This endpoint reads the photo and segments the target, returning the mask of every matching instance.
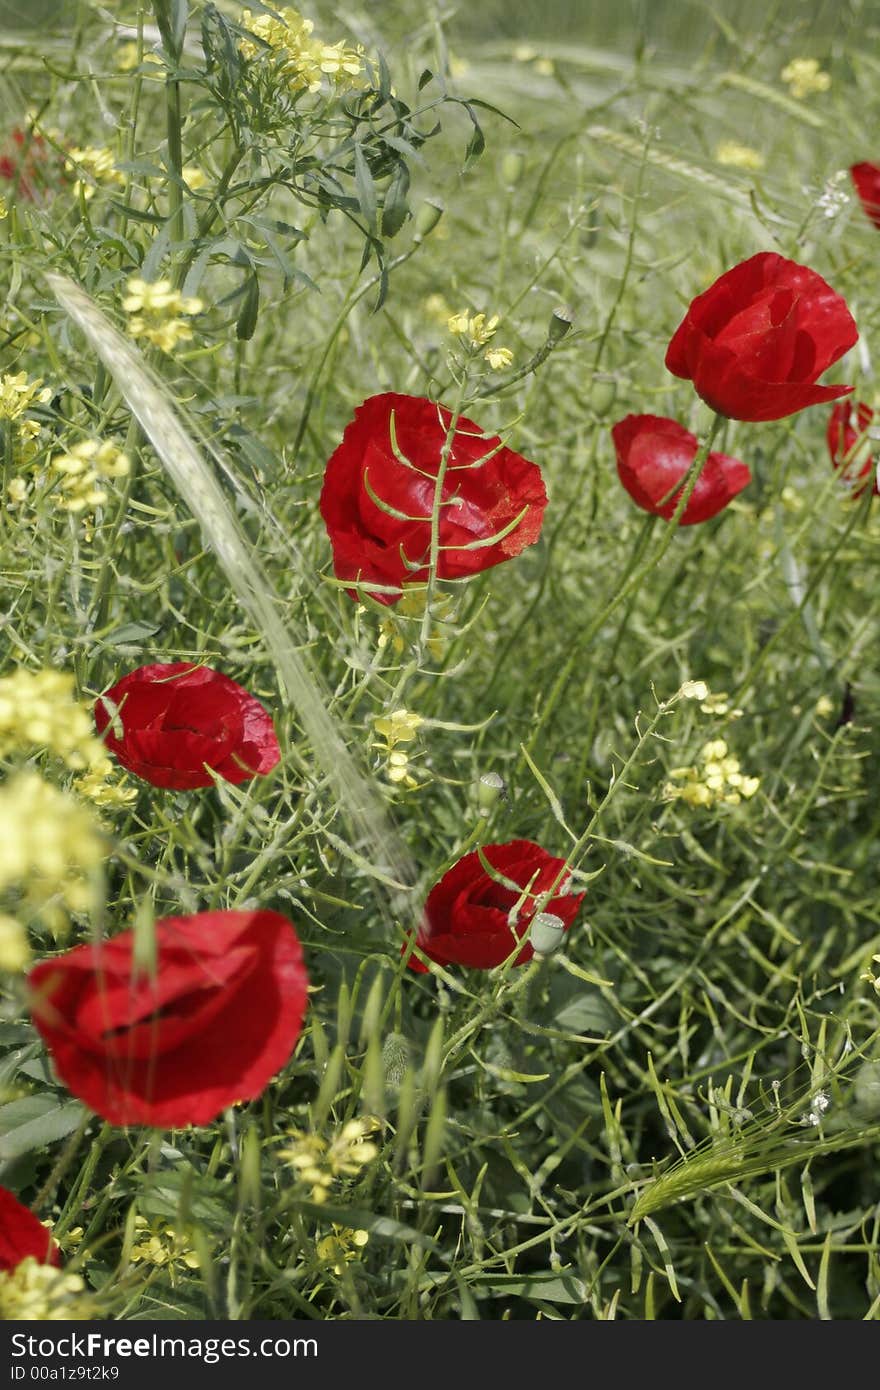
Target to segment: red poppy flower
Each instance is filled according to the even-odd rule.
[[[856,191],[866,214],[875,226],[880,228],[880,165],[868,162],[863,162],[852,165],[849,171]]]
[[[43,137],[35,132],[15,128],[0,150],[0,178],[13,182],[15,194],[24,201],[41,203],[45,193],[60,182],[63,177],[63,165],[59,156],[46,143]]]
[[[842,481],[852,488],[853,497],[861,497],[873,479],[873,495],[880,495],[875,458],[871,452],[864,453],[859,444],[874,419],[874,410],[866,404],[847,401],[834,406],[830,416],[826,438],[833,465],[840,470]],[[863,479],[862,486],[855,486]]]
[[[554,896],[541,909],[559,918],[566,931],[571,925],[585,895],[565,892],[571,875],[560,876],[566,861],[552,856],[530,840],[515,840],[507,843],[492,845],[465,855],[441,878],[428,895],[416,943],[424,954],[440,965],[454,964],[488,970],[506,961],[537,911],[536,898],[555,885]],[[483,861],[520,890],[528,889],[528,895],[511,923],[510,913],[520,899],[522,894],[489,875]],[[527,941],[514,960],[514,965],[525,965],[533,956],[533,948]],[[411,955],[408,965],[416,971],[425,972],[427,968]]]
[[[387,393],[364,400],[345,430],[342,441],[328,461],[320,501],[321,512],[332,544],[335,575],[342,580],[385,587],[372,596],[388,605],[399,600],[402,585],[427,579],[431,537],[431,516],[437,477],[451,416],[447,409],[423,398]],[[476,574],[515,556],[539,537],[547,499],[539,467],[502,445],[499,438],[485,436],[476,424],[462,415],[458,421],[441,490],[438,575],[450,580]]]
[[[748,422],[780,419],[811,405],[827,402],[851,393],[852,386],[817,386],[817,378],[855,344],[859,333],[845,303],[815,271],[773,253],[761,253],[727,271],[691,303],[666,352],[666,367],[675,375],[692,381],[698,394],[718,413]]]
[[[260,702],[227,676],[208,667],[182,663],[144,665],[123,678],[96,701],[95,716],[98,732],[106,735],[106,746],[126,769],[157,787],[188,789],[214,785],[210,771],[235,784],[269,772],[279,762],[280,752],[271,718]]]
[[[30,1210],[22,1205],[13,1194],[0,1186],[0,1272],[12,1272],[25,1258],[32,1257],[43,1263],[58,1265],[60,1261],[57,1248],[52,1241],[50,1233]]]
[[[229,1105],[258,1096],[288,1059],[299,1035],[306,1005],[307,977],[297,933],[286,917],[271,911],[218,911],[161,920],[155,927],[157,957],[155,970],[148,973],[134,961],[134,932],[127,931],[105,942],[83,945],[36,965],[29,974],[32,1014],[60,1076],[70,1091],[111,1124],[175,1128],[208,1123]]]
[[[681,488],[670,498],[672,489],[683,480],[699,448],[698,439],[675,420],[651,415],[629,415],[612,427],[612,435],[616,452],[618,473],[622,484],[633,500],[642,509],[669,520],[673,515],[681,494]],[[751,480],[751,472],[743,462],[720,453],[711,452],[704,464],[679,523],[686,526],[706,521],[718,514]]]

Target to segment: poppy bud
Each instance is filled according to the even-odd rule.
[[[477,784],[477,803],[481,812],[488,813],[493,809],[499,799],[506,795],[506,785],[503,778],[496,772],[488,772],[481,775]]]
[[[615,377],[606,373],[594,373],[589,395],[589,405],[596,416],[604,416],[612,407],[616,398],[617,388],[617,382]]]
[[[504,155],[501,166],[502,179],[508,188],[515,188],[521,180],[525,167],[525,159],[522,153],[515,151],[511,151]]]
[[[540,912],[533,919],[531,927],[530,940],[534,953],[539,956],[547,956],[552,954],[558,949],[562,942],[565,934],[565,925],[561,918],[552,913]]]
[[[445,209],[442,203],[426,199],[421,205],[416,213],[414,221],[414,240],[419,243],[434,230],[443,215]]]

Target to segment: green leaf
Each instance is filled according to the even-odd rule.
[[[7,1163],[34,1150],[40,1150],[64,1138],[78,1128],[89,1112],[79,1102],[46,1095],[39,1095],[22,1098],[0,1107],[0,1162]]]

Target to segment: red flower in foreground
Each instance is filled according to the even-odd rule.
[[[106,733],[105,744],[127,770],[158,787],[185,789],[212,786],[214,781],[208,769],[234,784],[268,773],[279,761],[280,751],[271,718],[260,702],[225,674],[190,662],[144,665],[123,678],[96,701],[95,716],[98,733]]]
[[[175,1128],[208,1123],[231,1104],[257,1097],[290,1057],[301,1029],[308,984],[299,941],[291,922],[273,911],[215,911],[156,923],[156,971],[138,970],[134,960],[134,935],[130,930],[102,943],[84,945],[41,963],[30,972],[31,1012],[60,1076],[70,1091],[111,1124]]]
[[[697,392],[713,409],[729,417],[749,421],[766,421],[782,418],[811,405],[827,402],[851,393],[852,386],[817,386],[818,377],[856,343],[858,331],[845,303],[815,271],[773,253],[761,253],[727,271],[691,303],[666,352],[666,367],[675,375],[692,381]]]
[[[874,410],[866,404],[847,401],[839,403],[833,407],[829,421],[826,438],[833,465],[840,470],[842,481],[852,488],[853,497],[861,497],[873,480],[873,495],[880,495],[880,487],[877,477],[876,461],[868,445],[864,453],[859,445],[874,418]]]
[[[636,505],[667,520],[672,517],[681,495],[680,488],[670,497],[673,488],[684,479],[699,447],[697,438],[674,420],[650,415],[629,415],[612,427],[619,478]],[[751,472],[743,462],[720,453],[711,452],[705,462],[680,520],[679,525],[691,525],[706,521],[718,514],[751,480]]]
[[[429,893],[415,943],[427,957],[441,965],[454,964],[487,970],[504,962],[524,934],[536,911],[535,898],[555,885],[555,892],[542,911],[559,917],[566,931],[573,922],[585,894],[565,892],[571,876],[567,873],[559,878],[566,861],[552,856],[530,840],[515,840],[507,843],[491,845],[463,856],[441,879]],[[530,892],[512,924],[508,916],[522,894],[489,876],[479,854],[502,877]],[[516,966],[526,964],[533,956],[532,946],[527,942],[513,961]],[[408,965],[416,971],[425,972],[427,968],[411,955]]]
[[[42,1263],[59,1264],[59,1253],[52,1241],[50,1233],[30,1210],[22,1205],[13,1194],[0,1186],[0,1273],[12,1272],[25,1258],[32,1257]]]
[[[431,536],[431,515],[438,472],[451,415],[448,410],[424,398],[387,393],[371,397],[360,405],[327,465],[320,501],[321,512],[332,544],[335,576],[345,581],[384,586],[389,592],[374,592],[374,598],[387,605],[398,601],[402,585],[427,579]],[[458,421],[441,491],[438,575],[450,580],[476,574],[515,556],[538,539],[547,499],[539,467],[501,444],[500,438],[484,436],[477,425],[462,415]]]
[[[880,228],[880,165],[868,162],[863,162],[852,165],[849,171],[856,191],[866,214],[875,226]]]

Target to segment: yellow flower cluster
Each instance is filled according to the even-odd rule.
[[[384,742],[372,744],[387,756],[387,774],[390,781],[396,784],[402,783],[411,789],[418,785],[409,770],[409,754],[397,748],[399,744],[411,743],[417,738],[417,731],[424,721],[420,715],[406,709],[399,709],[388,715],[377,717],[374,722],[375,729]]]
[[[30,1321],[43,1320],[91,1320],[94,1316],[94,1306],[85,1294],[85,1286],[81,1276],[66,1273],[31,1256],[20,1262],[11,1272],[0,1272],[0,1320]]]
[[[360,1252],[370,1239],[367,1230],[347,1228],[332,1222],[331,1233],[316,1242],[316,1252],[320,1260],[331,1264],[333,1271],[337,1276],[341,1276],[346,1264],[359,1258]]]
[[[363,48],[348,48],[343,40],[329,46],[313,36],[314,24],[289,7],[277,7],[277,17],[269,14],[254,15],[248,8],[241,11],[240,22],[260,43],[245,39],[240,41],[239,50],[249,61],[258,58],[269,49],[279,65],[279,70],[291,90],[315,93],[320,90],[325,79],[339,91],[354,87],[364,71]]]
[[[722,738],[706,742],[699,756],[699,764],[671,769],[670,775],[675,781],[665,784],[663,794],[666,799],[681,799],[691,806],[709,807],[719,803],[736,804],[755,795],[760,785],[760,778],[742,775],[739,759],[729,755],[728,745]]]
[[[753,148],[734,140],[727,140],[719,143],[715,151],[715,158],[720,164],[752,171],[758,171],[764,168],[765,160],[762,154]]]
[[[130,459],[110,442],[90,439],[72,446],[68,452],[54,457],[51,464],[52,469],[61,476],[59,504],[63,509],[73,513],[80,513],[106,502],[109,494],[103,485],[103,481],[126,476],[130,471]]]
[[[404,626],[398,619],[418,620],[424,616],[427,591],[426,586],[413,584],[403,586],[402,595],[393,613],[389,611],[380,620],[377,645],[380,652],[389,647],[398,656],[402,655],[407,645]],[[428,636],[427,647],[436,661],[441,660],[446,650],[447,639],[441,631]],[[432,612],[441,624],[447,621],[452,603],[451,595],[435,596]]]
[[[17,919],[5,914],[0,914],[0,972],[16,974],[26,969],[30,961],[31,954],[30,947],[25,929]]]
[[[780,75],[783,82],[789,86],[790,94],[798,100],[802,100],[811,95],[828,90],[831,84],[830,74],[821,70],[817,60],[813,59],[798,58],[791,61],[782,71]]]
[[[293,1142],[279,1151],[279,1156],[293,1166],[300,1180],[311,1186],[311,1200],[317,1204],[325,1203],[338,1178],[355,1176],[378,1157],[379,1147],[367,1137],[380,1127],[382,1122],[369,1116],[347,1122],[330,1141],[316,1134],[297,1130],[288,1131]]]
[[[189,1237],[168,1223],[159,1221],[150,1222],[142,1216],[136,1216],[134,1225],[138,1243],[133,1245],[129,1257],[132,1263],[141,1263],[165,1270],[169,1275],[173,1286],[176,1282],[178,1272],[189,1271],[200,1268],[200,1257],[190,1243]]]
[[[499,315],[494,315],[488,319],[484,313],[470,314],[467,310],[451,314],[447,320],[447,328],[450,333],[465,338],[471,348],[477,349],[486,345],[495,335],[499,322]],[[504,370],[513,362],[513,352],[507,348],[492,346],[484,354],[485,359],[493,370]]]
[[[0,892],[16,888],[34,910],[38,911],[54,935],[60,935],[68,924],[63,908],[84,912],[94,906],[94,892],[86,876],[101,864],[107,851],[100,827],[88,810],[73,797],[51,785],[35,772],[26,770],[11,777],[0,789]]]
[[[21,461],[26,462],[32,458],[36,450],[41,428],[36,421],[24,418],[24,413],[36,403],[45,404],[52,398],[51,388],[43,387],[41,379],[29,380],[26,371],[15,374],[8,373],[0,375],[0,421],[9,421],[14,437],[20,445]],[[14,504],[23,500],[27,490],[22,479],[13,479],[8,485],[9,500]]]
[[[107,147],[90,147],[74,148],[69,151],[65,163],[66,171],[77,175],[73,187],[73,195],[78,198],[82,196],[86,202],[93,198],[99,186],[125,186],[125,176],[116,166],[113,152]]]
[[[102,743],[96,738],[89,711],[76,700],[74,680],[70,674],[48,669],[33,672],[18,668],[12,675],[0,679],[0,757],[6,757],[11,753],[29,753],[38,748],[45,748],[62,759],[73,770],[88,769],[105,756]]]
[[[135,337],[143,337],[164,352],[170,353],[180,341],[189,340],[193,335],[192,325],[182,315],[192,316],[202,312],[204,305],[200,298],[184,297],[166,278],[148,282],[139,277],[132,277],[127,283],[127,294],[121,307],[130,315],[129,330]]]

